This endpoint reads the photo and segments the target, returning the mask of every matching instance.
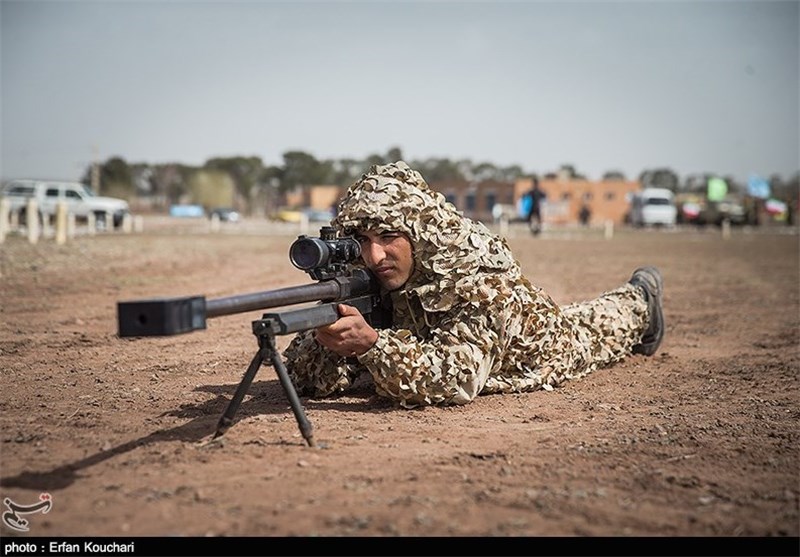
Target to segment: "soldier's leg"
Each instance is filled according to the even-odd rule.
[[[557,308],[548,296],[539,295],[529,313],[536,318],[527,318],[521,336],[538,349],[538,356],[529,363],[539,373],[514,380],[514,390],[528,390],[543,385],[557,386],[565,381],[582,377],[599,368],[607,366],[633,353],[653,354],[663,338],[664,324],[661,304],[662,288],[660,273],[652,266],[636,269],[629,282],[594,299]],[[493,385],[495,391],[504,390],[504,385]]]
[[[622,286],[607,292],[592,300],[568,305],[562,308],[563,314],[574,326],[580,339],[589,344],[593,368],[602,367],[618,361],[632,353],[634,347],[640,343],[649,323],[648,304],[645,292],[635,284],[627,283]]]

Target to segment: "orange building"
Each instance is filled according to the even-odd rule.
[[[639,181],[593,181],[570,179],[540,179],[540,189],[547,194],[547,201],[543,208],[542,215],[545,223],[556,224],[573,224],[579,222],[579,214],[584,202],[589,209],[591,217],[588,224],[598,224],[610,221],[616,224],[622,224],[630,206],[629,195],[642,189]],[[532,187],[532,180],[528,178],[518,180],[514,185],[514,195],[517,200]]]
[[[616,224],[622,224],[629,209],[629,198],[632,193],[641,190],[639,181],[596,181],[561,179],[540,180],[540,187],[548,196],[542,212],[544,223],[561,225],[578,223],[580,210],[585,202],[590,212],[589,224],[599,224],[610,220]],[[431,184],[432,189],[440,192],[466,216],[486,222],[493,222],[493,211],[495,204],[502,204],[515,215],[518,204],[523,195],[532,188],[532,179],[524,178],[512,183],[489,181],[476,183],[460,182],[443,182]]]
[[[310,208],[318,210],[329,210],[340,198],[347,189],[334,185],[317,185],[308,187],[299,187],[286,193],[284,206],[295,209],[302,208]]]

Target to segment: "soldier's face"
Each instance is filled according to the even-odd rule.
[[[362,231],[354,236],[361,246],[361,256],[365,264],[374,274],[385,290],[393,291],[400,288],[409,280],[414,268],[413,252],[411,242],[404,233],[396,231]]]

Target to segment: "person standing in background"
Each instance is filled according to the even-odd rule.
[[[533,235],[538,235],[542,229],[541,205],[546,199],[546,193],[540,187],[538,177],[534,175],[532,177],[532,188],[525,195],[527,198],[527,204],[530,208],[527,217],[527,221],[530,229]]]

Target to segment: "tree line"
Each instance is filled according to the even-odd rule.
[[[276,208],[285,193],[299,188],[322,184],[346,187],[353,183],[373,165],[405,160],[400,147],[392,147],[384,154],[372,154],[363,159],[349,158],[319,160],[308,152],[297,150],[284,152],[281,165],[265,165],[259,156],[214,157],[199,167],[177,163],[129,163],[120,157],[112,157],[102,163],[88,165],[81,181],[95,188],[100,193],[132,199],[143,197],[158,199],[163,206],[178,203],[193,191],[193,186],[204,180],[210,189],[228,187],[241,209],[250,212],[256,206],[264,206],[270,210]],[[587,179],[571,164],[564,164],[556,171],[539,174],[524,171],[519,165],[499,166],[487,161],[475,162],[469,159],[428,158],[409,160],[409,165],[420,172],[433,187],[444,182],[478,182],[491,181],[512,183],[521,178],[535,175],[542,179],[550,179],[559,176],[569,179]],[[702,191],[712,173],[690,175],[682,179],[669,167],[643,170],[637,180],[645,187],[664,187],[677,193],[683,191]],[[788,201],[796,200],[800,177],[799,173],[787,181],[775,174],[768,180],[773,189]],[[729,176],[724,176],[730,192],[743,193],[747,187]],[[626,180],[624,172],[611,170],[602,175],[602,180]]]

